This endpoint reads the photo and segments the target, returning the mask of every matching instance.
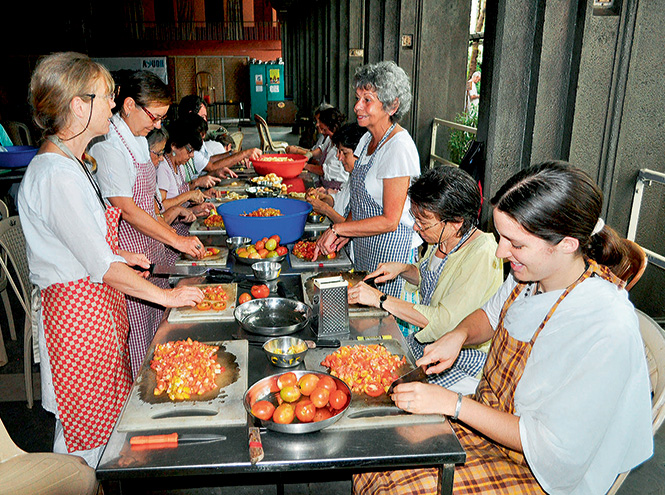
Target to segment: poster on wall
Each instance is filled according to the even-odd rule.
[[[166,63],[166,57],[115,57],[113,58],[95,58],[94,60],[102,64],[111,72],[121,70],[146,70],[154,73],[166,84],[168,84],[167,68]]]

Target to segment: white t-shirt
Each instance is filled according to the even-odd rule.
[[[651,420],[650,384],[637,317],[625,291],[598,277],[592,277],[579,284],[561,303],[536,340],[514,395],[515,414],[520,417],[519,429],[525,457],[537,480],[548,493],[582,494],[607,492],[617,475],[632,468],[650,457],[653,451]],[[527,297],[524,290],[510,307],[504,320],[504,326],[511,336],[521,341],[528,341],[563,291],[554,291]],[[497,292],[482,308],[495,329],[502,307],[516,283],[511,274]]]
[[[329,136],[326,136],[322,144],[318,146],[322,153],[320,162],[322,165],[325,179],[344,183],[348,181],[349,175],[344,168],[342,162],[337,157],[337,149],[333,144]]]
[[[213,140],[209,141],[204,141],[204,145],[212,157],[213,156],[221,154],[226,154],[228,153],[223,144],[216,141]]]
[[[133,188],[137,175],[136,168],[133,162],[132,157],[115,130],[112,127],[108,134],[94,140],[89,152],[97,160],[98,168],[95,178],[105,198],[114,197],[133,197]],[[134,135],[119,114],[115,114],[111,120],[116,126],[122,137],[136,159],[141,163],[150,163],[150,154],[147,140],[143,137]]]
[[[200,150],[194,152],[193,160],[194,166],[198,175],[200,175],[205,168],[208,164],[212,155],[208,149],[205,141]],[[196,178],[195,176],[191,178]]]
[[[166,198],[169,199],[179,195],[179,185],[171,166],[164,158],[159,164],[156,171],[157,177],[157,183],[158,189],[166,191]]]
[[[408,176],[412,182],[420,176],[420,165],[418,152],[414,142],[406,130],[402,130],[396,134],[375,151],[376,156],[372,168],[368,171],[365,181],[365,187],[370,195],[378,205],[383,205],[383,179],[387,179]],[[372,138],[369,132],[362,137],[354,154],[359,157],[359,163],[364,164],[372,158],[366,154],[359,155]],[[399,221],[412,230],[414,222],[409,213],[410,205],[408,194]],[[413,235],[412,247],[418,247],[423,241],[414,230]]]
[[[341,186],[338,192],[334,194],[334,203],[333,207],[336,212],[342,216],[346,217],[348,213],[348,208],[350,197],[350,181],[345,181]]]

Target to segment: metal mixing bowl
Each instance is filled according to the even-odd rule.
[[[287,336],[283,337],[278,337],[269,340],[262,346],[270,362],[274,365],[278,367],[288,368],[298,366],[307,352],[308,347],[304,340],[294,337]]]
[[[274,261],[265,260],[263,261],[257,261],[251,265],[252,270],[256,278],[262,281],[266,281],[273,280],[279,277],[281,270],[281,263]]]
[[[313,212],[312,212],[308,214],[307,221],[310,223],[318,224],[323,222],[326,218],[325,215],[320,214]]]
[[[231,237],[226,239],[226,245],[229,251],[234,251],[240,247],[245,246],[251,244],[251,238],[239,236]]]
[[[292,334],[306,326],[312,318],[312,310],[310,306],[302,302],[290,299],[277,297],[270,297],[261,299],[254,299],[236,307],[234,314],[236,320],[243,329],[251,333],[267,336],[279,336]]]

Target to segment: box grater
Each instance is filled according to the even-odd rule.
[[[318,319],[318,327],[316,331],[317,337],[338,334],[349,333],[348,292],[347,294],[348,282],[340,276],[333,277],[317,278],[313,280],[314,286],[314,293],[312,299],[314,307],[314,313]]]

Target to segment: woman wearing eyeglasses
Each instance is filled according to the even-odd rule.
[[[113,80],[105,68],[84,55],[70,52],[53,54],[41,60],[33,73],[30,85],[30,100],[35,121],[47,138],[27,169],[18,194],[19,215],[26,241],[31,280],[40,290],[41,304],[33,304],[34,320],[38,324],[42,406],[56,416],[54,452],[78,454],[95,467],[130,390],[132,381],[129,360],[127,338],[129,328],[124,294],[169,307],[192,305],[202,300],[202,292],[191,286],[166,291],[148,282],[127,265],[149,267],[145,255],[120,249],[118,243],[119,209],[106,204],[86,165],[80,160],[90,139],[108,133],[113,101]]]
[[[104,197],[113,205],[121,209],[122,217],[119,229],[120,245],[123,249],[132,250],[145,254],[152,264],[169,263],[165,245],[195,257],[202,257],[204,253],[203,245],[198,238],[179,235],[163,221],[158,221],[155,204],[156,180],[156,171],[150,160],[150,154],[145,136],[155,127],[159,128],[171,102],[169,88],[155,75],[145,70],[132,73],[119,82],[120,88],[110,125],[110,131],[90,148],[90,153],[98,163],[97,181]],[[147,304],[133,298],[128,298],[128,311],[130,323],[130,353],[133,376],[137,375],[151,341],[163,315],[163,308]],[[162,287],[167,287],[167,279],[153,277],[148,280]]]
[[[476,227],[481,203],[481,197],[478,185],[468,173],[456,167],[441,166],[427,171],[409,188],[409,195],[415,231],[430,245],[425,255],[417,264],[382,263],[368,277],[376,277],[377,284],[401,277],[405,281],[405,292],[419,295],[419,303],[413,303],[388,295],[362,282],[349,289],[349,302],[380,307],[421,330],[407,336],[407,343],[415,358],[422,357],[425,345],[434,341],[454,329],[461,320],[480,307],[496,292],[503,280],[502,262],[495,256],[497,244],[492,234],[482,232]],[[430,382],[467,393],[474,392],[489,348],[489,341],[463,349],[453,367],[438,375],[430,375]]]

